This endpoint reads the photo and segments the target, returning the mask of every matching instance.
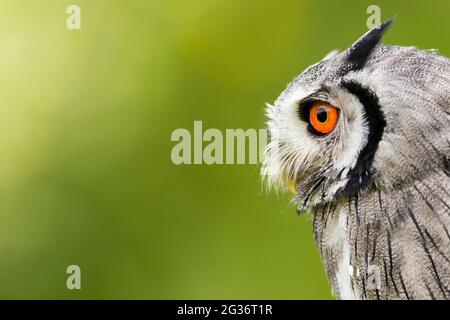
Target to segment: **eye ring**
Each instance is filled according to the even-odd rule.
[[[333,131],[336,125],[338,117],[338,109],[332,105],[328,103],[321,101],[316,101],[311,104],[309,110],[309,114],[308,119],[310,126],[311,131],[317,135],[326,135]]]

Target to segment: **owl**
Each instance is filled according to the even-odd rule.
[[[312,214],[313,236],[319,251],[333,293],[337,299],[450,299],[450,60],[432,51],[424,51],[411,47],[380,45],[380,39],[393,21],[389,20],[369,31],[341,53],[333,51],[319,62],[309,67],[292,81],[272,105],[267,106],[268,127],[271,137],[263,158],[263,174],[269,185],[288,189],[294,194],[293,199],[298,211]]]

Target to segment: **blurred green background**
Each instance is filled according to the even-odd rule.
[[[260,128],[264,126],[264,103],[273,101],[291,78],[335,48],[344,49],[366,31],[367,8],[370,3],[380,5],[382,20],[397,15],[396,23],[384,39],[385,43],[440,49],[442,55],[450,55],[448,1],[347,1],[137,0],[124,1],[112,0],[33,1],[1,0],[0,8],[0,298],[32,298],[267,299],[332,299],[312,237],[310,216],[297,216],[287,197],[262,193],[258,165],[172,165],[170,155],[174,143],[169,140],[175,128],[193,128],[193,120],[203,120],[203,128]],[[66,267],[72,264],[80,265],[82,272],[82,291],[69,291],[66,287]],[[66,8],[71,4],[80,5],[82,12],[82,30],[66,30]]]

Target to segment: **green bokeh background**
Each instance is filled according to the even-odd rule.
[[[262,191],[258,165],[209,165],[174,166],[171,161],[171,132],[177,128],[193,129],[193,120],[203,120],[203,128],[260,128],[264,126],[264,103],[273,101],[291,78],[335,48],[343,49],[366,30],[367,5],[379,4],[383,19],[397,15],[396,23],[386,36],[385,43],[440,49],[442,55],[450,55],[448,1],[366,1],[152,0],[111,0],[31,1],[2,0],[0,4],[0,230],[0,298],[21,298],[268,299],[332,299],[312,237],[310,216],[297,216],[288,196],[266,194]],[[80,265],[82,272],[82,291],[69,291],[66,287],[66,267],[72,264]],[[82,30],[66,30],[66,7],[71,4],[80,5],[82,12]]]

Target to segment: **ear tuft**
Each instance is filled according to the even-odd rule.
[[[347,56],[346,58],[352,70],[358,70],[362,68],[365,64],[371,53],[380,41],[383,35],[387,30],[393,22],[394,20],[391,18],[374,28],[370,30],[355,42],[347,51]]]

